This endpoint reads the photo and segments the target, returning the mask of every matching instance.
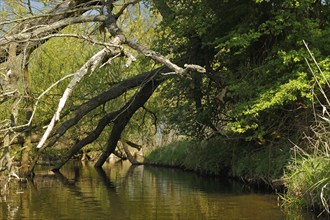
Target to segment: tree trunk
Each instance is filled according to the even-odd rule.
[[[117,145],[118,140],[121,138],[121,134],[130,119],[136,111],[146,103],[149,98],[153,93],[157,87],[162,81],[163,80],[155,81],[157,80],[153,80],[151,81],[150,81],[137,93],[132,102],[119,116],[116,120],[112,129],[112,131],[108,140],[106,149],[103,152],[96,163],[95,162],[95,167],[101,167],[110,155],[115,149]]]
[[[7,62],[7,74],[6,76],[8,80],[5,90],[7,92],[11,92],[13,95],[13,101],[10,118],[10,127],[14,127],[17,123],[18,111],[18,107],[20,100],[20,96],[18,88],[18,78],[16,62],[16,53],[17,43],[10,43],[9,48],[9,54]],[[3,152],[0,161],[1,170],[8,170],[9,175],[13,175],[17,177],[17,176],[14,172],[14,166],[10,155],[11,135],[13,132],[9,129],[4,135],[3,148]]]

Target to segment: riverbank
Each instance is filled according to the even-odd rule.
[[[273,186],[273,180],[279,180],[283,175],[283,169],[290,158],[289,147],[281,147],[247,146],[237,141],[226,141],[221,138],[214,138],[207,141],[198,142],[186,140],[173,143],[156,149],[147,154],[144,162],[148,164],[179,167],[183,169],[190,170],[203,174],[226,176],[240,179],[251,184],[265,184],[269,186]]]

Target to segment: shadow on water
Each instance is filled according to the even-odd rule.
[[[293,217],[284,215],[277,206],[276,197],[272,195],[256,192],[237,182],[214,177],[202,177],[193,173],[185,172],[175,169],[138,166],[132,166],[128,163],[118,163],[104,166],[103,169],[95,169],[91,164],[71,163],[64,167],[61,173],[49,173],[45,167],[40,167],[34,180],[23,184],[11,181],[9,190],[0,194],[0,219],[117,219],[121,220],[136,219],[244,219],[317,219],[310,215],[297,215]]]

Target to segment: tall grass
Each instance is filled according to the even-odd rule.
[[[328,110],[330,107],[330,102],[327,96],[327,89],[329,92],[330,84],[327,75],[329,76],[329,72],[325,73],[322,71],[315,58],[304,41],[305,46],[313,61],[314,65],[314,69],[306,58],[306,61],[315,81],[316,88],[316,92],[313,90],[315,101],[313,110],[315,118],[315,125],[311,127],[313,134],[312,136],[306,138],[309,144],[309,148],[305,150],[302,149],[297,146],[294,147],[294,154],[292,162],[287,167],[287,171],[283,178],[286,180],[287,194],[283,196],[284,204],[287,207],[301,207],[317,209],[330,214],[330,154],[329,142],[330,138],[330,115]],[[314,71],[316,68],[317,72]]]
[[[287,189],[287,193],[283,196],[284,206],[287,208],[304,208],[316,210],[320,210],[324,212],[330,213],[329,209],[330,201],[330,154],[329,156],[330,149],[328,143],[325,139],[329,140],[327,133],[316,133],[314,139],[309,138],[310,142],[310,147],[308,150],[304,150],[295,145],[293,153],[294,155],[292,160],[288,165],[284,177]],[[325,129],[323,126],[319,125],[323,130]]]

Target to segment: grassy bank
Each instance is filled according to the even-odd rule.
[[[330,149],[328,145],[314,146],[309,151],[305,151],[296,146],[292,160],[288,165],[284,175],[287,191],[285,195],[283,195],[284,207],[298,209],[303,209],[315,210],[320,213],[330,213],[329,207],[330,201]],[[320,141],[319,143],[328,143]]]
[[[161,165],[175,166],[205,174],[216,175],[221,175],[239,178],[252,183],[257,183],[262,182],[270,184],[271,180],[280,178],[283,174],[283,170],[289,158],[289,150],[278,147],[256,147],[242,145],[237,141],[226,141],[221,138],[214,138],[210,140],[199,142],[186,140],[170,144],[170,145],[161,147],[151,152],[146,156],[145,161],[147,163]]]

